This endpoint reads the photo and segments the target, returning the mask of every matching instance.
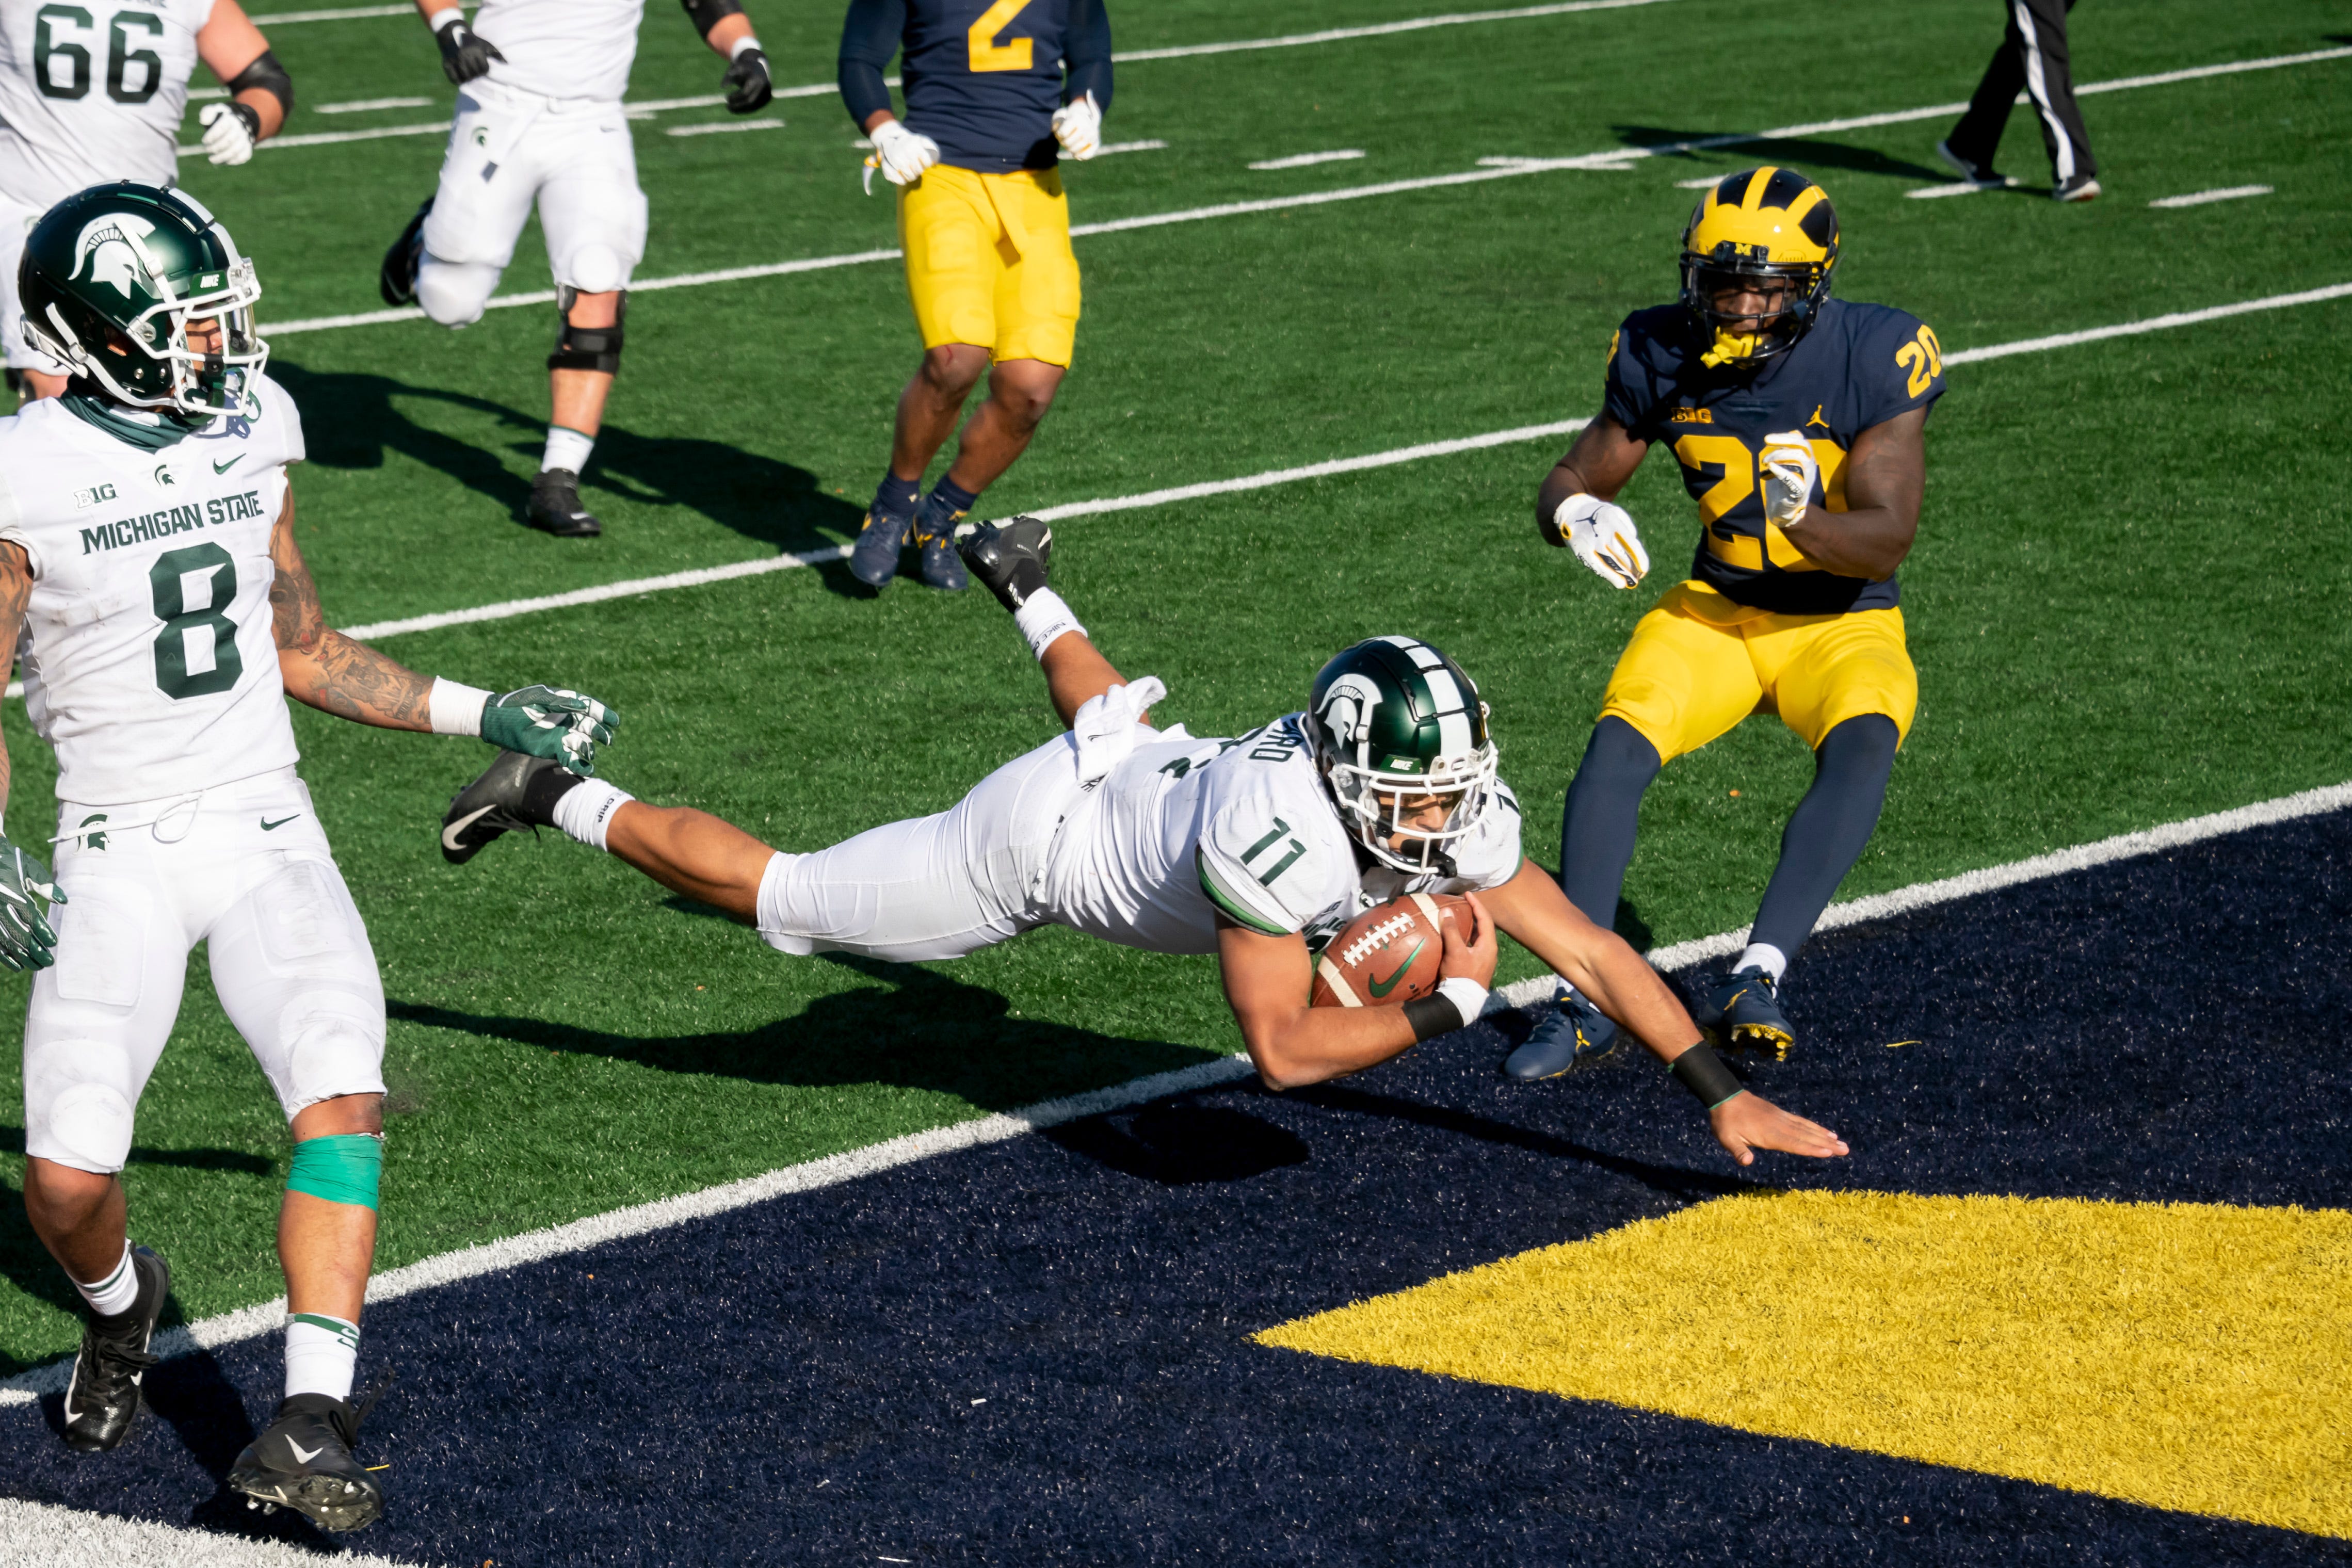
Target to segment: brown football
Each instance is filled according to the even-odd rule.
[[[1455,895],[1413,894],[1382,904],[1359,916],[1326,947],[1317,963],[1309,1003],[1313,1007],[1394,1007],[1430,994],[1439,982],[1443,946],[1439,921],[1454,919],[1466,900]]]

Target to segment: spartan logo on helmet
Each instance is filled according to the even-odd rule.
[[[154,225],[133,214],[124,213],[98,217],[84,228],[77,242],[74,281],[111,287],[120,292],[126,302],[152,300],[158,297],[139,241],[154,232]]]
[[[1368,640],[1345,650],[1328,663],[1314,683],[1307,718],[1318,762],[1345,824],[1368,852],[1391,867],[1414,874],[1452,874],[1449,847],[1476,830],[1492,802],[1498,752],[1487,732],[1487,710],[1467,674],[1439,650],[1414,638],[1393,636]],[[1444,809],[1438,825],[1427,825],[1433,806]]]

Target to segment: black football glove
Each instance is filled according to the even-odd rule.
[[[743,49],[734,57],[726,72],[723,84],[728,89],[725,103],[730,112],[740,115],[752,113],[767,106],[772,99],[772,84],[766,57],[762,50],[753,47]]]
[[[16,971],[50,967],[55,962],[54,950],[58,938],[36,899],[45,898],[53,905],[67,902],[45,862],[0,836],[0,963]]]
[[[462,85],[484,75],[493,61],[504,62],[504,56],[492,43],[470,30],[461,19],[437,29],[436,33],[445,73],[453,85]]]

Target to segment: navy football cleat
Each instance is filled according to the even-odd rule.
[[[955,543],[952,521],[946,529],[935,534],[919,535],[920,580],[928,586],[946,591],[960,591],[969,587],[970,580]]]
[[[1562,993],[1538,1020],[1528,1040],[1506,1059],[1502,1070],[1506,1075],[1525,1082],[1561,1076],[1593,1065],[1613,1053],[1619,1041],[1619,1027],[1572,988]]]
[[[1778,1001],[1778,983],[1760,968],[1753,967],[1704,979],[1697,1023],[1718,1050],[1753,1050],[1760,1055],[1769,1051],[1775,1061],[1785,1061],[1793,1042],[1793,1029]]]
[[[853,577],[877,590],[889,582],[898,573],[901,553],[914,527],[912,517],[868,512],[851,550],[850,567]]]
[[[108,1451],[122,1443],[141,1406],[143,1373],[158,1362],[149,1346],[170,1290],[170,1270],[162,1257],[142,1245],[132,1249],[130,1260],[139,1285],[132,1305],[118,1316],[89,1319],[63,1401],[64,1437],[68,1447],[82,1452]]]
[[[965,563],[1008,611],[1019,611],[1031,596],[1048,586],[1052,534],[1048,525],[1034,517],[1017,517],[1004,523],[965,523],[956,530],[956,545]]]
[[[298,1394],[283,1398],[269,1427],[241,1452],[227,1474],[228,1487],[246,1495],[248,1508],[270,1510],[281,1505],[297,1510],[327,1531],[359,1531],[382,1516],[384,1500],[381,1485],[354,1455],[360,1425],[383,1390],[381,1382],[353,1405],[322,1393]]]

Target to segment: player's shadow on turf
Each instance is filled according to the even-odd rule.
[[[1047,1140],[1119,1172],[1166,1186],[1184,1186],[1242,1181],[1308,1160],[1309,1146],[1294,1133],[1230,1106],[1208,1105],[1188,1096],[1053,1127],[1041,1134]]]
[[[928,968],[830,953],[823,959],[885,982],[819,997],[800,1012],[750,1030],[660,1038],[613,1034],[530,1018],[478,1015],[428,1004],[393,999],[386,1004],[390,1018],[546,1050],[603,1056],[662,1071],[808,1087],[880,1083],[950,1093],[986,1109],[1003,1109],[1107,1082],[1200,1063],[1207,1052],[1171,1042],[1116,1037],[1039,1019],[1014,1017],[1003,995]]]
[[[1705,162],[1710,165],[1784,163],[1808,172],[1830,169],[1946,183],[1954,177],[1951,172],[1890,156],[1873,149],[1805,138],[1756,140],[1660,155]],[[1652,148],[1717,140],[1727,132],[1622,124],[1612,127],[1620,141],[1632,147]]]

